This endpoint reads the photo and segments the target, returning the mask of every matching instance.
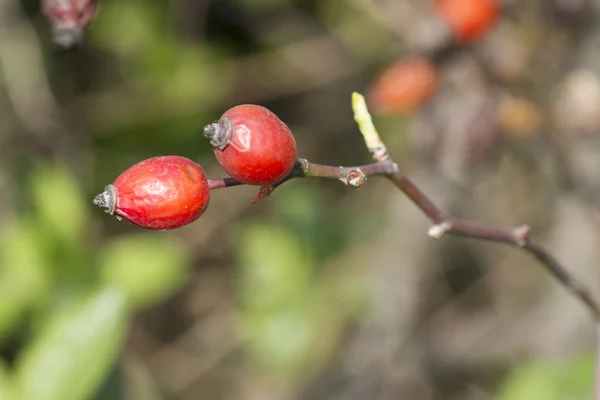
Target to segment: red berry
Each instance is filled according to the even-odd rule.
[[[421,58],[411,58],[399,61],[386,68],[370,87],[369,94],[369,99],[374,111],[380,114],[404,114],[413,112],[423,106],[436,92],[438,85],[438,70],[429,60]]]
[[[459,41],[466,42],[477,40],[489,31],[499,17],[499,7],[496,0],[438,0],[436,6],[436,10],[441,19],[445,21],[455,36]]]
[[[210,192],[208,183],[203,168],[187,158],[175,156],[164,156],[147,159],[133,166],[121,174],[113,184],[107,186],[104,192],[95,197],[94,204],[106,208],[106,213],[114,214],[144,228],[158,230],[165,230],[178,228],[193,222],[203,214],[209,204]]]
[[[268,185],[278,182],[291,172],[296,158],[296,144],[290,129],[274,114],[266,108],[256,105],[240,105],[230,109],[223,114],[220,120],[205,127],[204,134],[210,141],[217,159],[220,164],[229,175],[243,183],[254,185]]]

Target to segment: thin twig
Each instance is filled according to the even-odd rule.
[[[225,178],[219,179],[208,179],[208,185],[210,189],[211,190],[224,188],[236,186],[243,185],[243,183],[233,178],[229,177]]]
[[[291,172],[282,180],[272,185],[268,186],[271,192],[276,188],[288,181],[295,178],[315,178],[333,180],[338,180],[348,186],[358,187],[365,183],[368,177],[377,176],[387,176],[396,172],[398,168],[396,164],[391,161],[383,161],[360,166],[340,167],[313,163],[303,158],[297,158],[295,165]],[[211,190],[243,185],[244,183],[230,177],[219,179],[208,179],[208,185]]]
[[[345,184],[350,186],[357,187],[362,186],[368,177],[377,176],[386,176],[395,173],[398,168],[396,164],[391,161],[381,161],[371,164],[359,166],[345,167],[338,167],[313,163],[303,160],[305,164],[304,169],[303,177],[339,180]]]
[[[446,215],[434,205],[428,197],[409,179],[399,172],[387,176],[395,185],[407,195],[410,199],[434,224],[429,231],[430,237],[439,238],[447,234],[506,244],[518,247],[528,252],[542,264],[550,274],[577,297],[586,307],[596,322],[600,322],[600,307],[587,287],[577,280],[541,243],[530,237],[529,228],[525,226],[509,229],[488,225],[475,221],[454,218]]]

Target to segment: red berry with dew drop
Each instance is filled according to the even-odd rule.
[[[94,204],[106,208],[106,213],[115,214],[141,227],[156,230],[166,230],[178,228],[191,223],[200,217],[204,212],[209,204],[210,190],[203,168],[194,162],[186,158],[177,156],[162,156],[148,159],[136,164],[121,174],[112,184],[107,186],[104,192],[95,197]]]
[[[240,105],[227,110],[217,122],[207,125],[204,130],[204,135],[209,139],[218,162],[230,176],[246,184],[263,186],[279,182],[289,174],[293,168],[296,158],[296,143],[291,131],[276,115],[264,107],[256,105]]]

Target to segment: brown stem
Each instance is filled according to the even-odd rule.
[[[502,243],[518,247],[528,252],[540,262],[550,274],[575,295],[588,309],[595,321],[600,322],[600,306],[591,294],[588,288],[579,282],[544,246],[529,235],[529,228],[525,226],[507,229],[484,224],[479,222],[455,218],[446,215],[408,178],[398,171],[387,176],[391,181],[410,198],[413,203],[435,224],[429,231],[430,237],[441,238],[444,234],[448,234],[488,241]]]
[[[531,254],[542,263],[546,270],[583,302],[592,315],[597,325],[600,324],[600,307],[588,288],[575,278],[550,252],[546,247],[532,238],[528,238],[525,245],[521,247]],[[600,384],[600,380],[597,382]],[[596,399],[600,399],[600,396]]]
[[[396,164],[391,161],[381,161],[371,164],[361,166],[347,167],[338,167],[311,163],[306,160],[300,159],[300,160],[304,177],[341,180],[344,184],[355,187],[359,187],[365,182],[368,177],[375,176],[386,176],[397,172],[398,168]]]
[[[225,178],[219,179],[208,179],[208,185],[210,190],[218,189],[236,186],[243,185],[243,183],[233,178],[229,177]]]
[[[375,176],[384,176],[397,171],[397,165],[390,161],[384,161],[366,165],[349,167],[338,167],[313,163],[301,158],[297,158],[293,170],[282,180],[272,185],[273,190],[282,184],[294,178],[316,178],[342,181],[344,184],[355,187],[359,187],[365,182],[368,177]],[[231,177],[220,179],[209,179],[208,182],[210,190],[242,185],[244,184]]]
[[[351,167],[339,167],[312,163],[304,159],[298,158],[293,169],[285,179],[269,187],[268,193],[259,198],[267,197],[275,188],[294,178],[316,178],[334,180],[338,180],[349,186],[358,187],[365,183],[368,177],[377,176],[385,176],[409,198],[434,224],[429,231],[429,235],[437,239],[447,234],[506,244],[520,248],[528,252],[540,262],[550,274],[575,295],[587,308],[596,322],[600,323],[600,305],[594,298],[588,288],[576,279],[541,243],[530,237],[529,228],[525,226],[513,228],[503,228],[489,225],[475,221],[455,218],[446,214],[441,210],[406,176],[399,171],[397,165],[389,158],[366,165]],[[232,178],[209,180],[210,189],[216,189],[240,185],[240,182]]]

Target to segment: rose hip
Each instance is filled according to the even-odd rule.
[[[274,113],[263,107],[256,105],[240,105],[227,110],[217,122],[207,125],[204,130],[204,135],[209,139],[214,151],[215,156],[222,167],[229,175],[243,183],[254,185],[267,185],[275,183],[281,180],[290,173],[294,165],[296,157],[296,144],[290,129]]]
[[[156,230],[165,230],[178,228],[193,222],[203,214],[209,204],[210,192],[208,183],[203,168],[187,158],[176,156],[163,156],[147,159],[133,166],[121,174],[113,184],[107,186],[104,192],[95,197],[94,204],[106,208],[107,213],[116,215],[144,228]]]
[[[496,0],[438,0],[436,4],[436,10],[441,19],[444,20],[458,41],[463,42],[468,42],[477,40],[484,36],[493,26],[497,20],[500,12],[498,4]]]
[[[425,58],[408,58],[396,62],[387,67],[372,84],[369,90],[369,99],[375,112],[382,114],[407,114],[416,111],[427,103],[437,90],[439,80],[437,67]]]

